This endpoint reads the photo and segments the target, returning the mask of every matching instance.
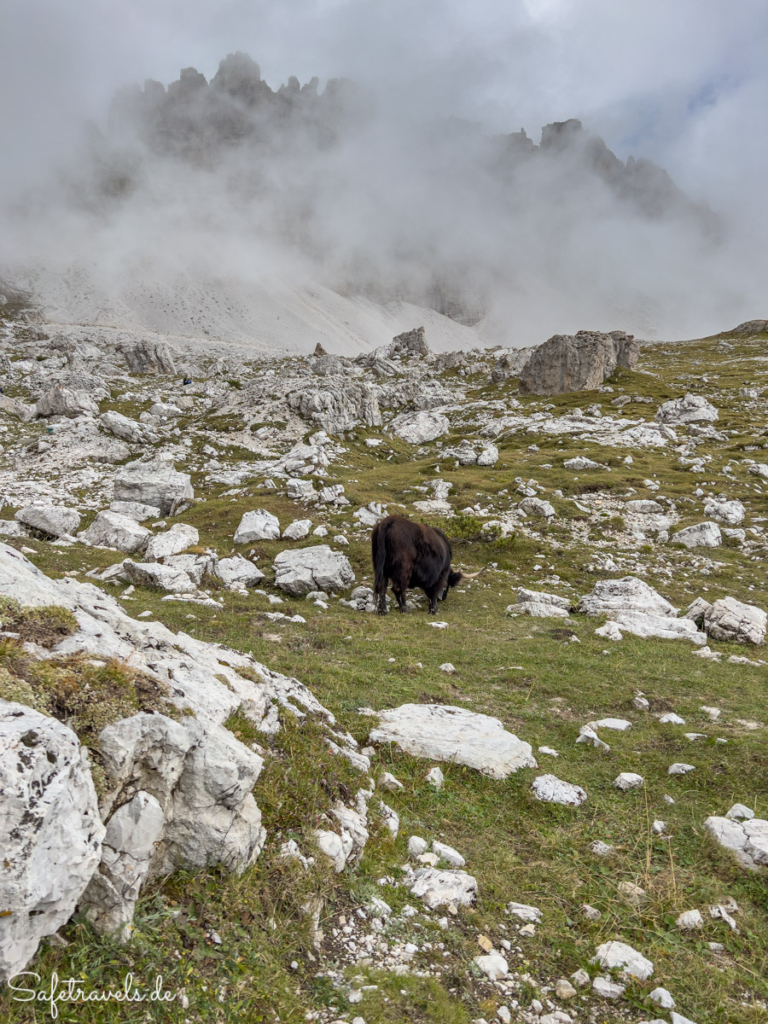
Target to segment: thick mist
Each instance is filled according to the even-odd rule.
[[[682,3],[674,13],[659,5],[549,2],[518,4],[503,13],[482,2],[471,14],[455,3],[427,2],[419,14],[401,3],[227,5],[213,21],[210,4],[137,6],[130,20],[86,1],[69,10],[51,2],[49,20],[38,34],[34,76],[7,34],[3,76],[15,75],[14,97],[4,125],[10,145],[0,173],[0,277],[32,289],[51,320],[150,330],[302,351],[309,347],[307,324],[338,330],[340,348],[366,347],[391,326],[377,307],[406,327],[426,319],[425,306],[454,320],[439,347],[468,343],[531,345],[556,332],[620,328],[651,339],[699,336],[766,313],[766,128],[760,110],[768,92],[759,56],[766,20],[759,5],[747,3],[727,21],[714,3]],[[12,22],[21,40],[31,14],[19,7]]]

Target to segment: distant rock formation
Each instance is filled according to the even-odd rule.
[[[580,331],[574,336],[555,335],[534,351],[520,374],[520,391],[524,394],[554,395],[598,388],[619,366],[631,369],[636,365],[639,353],[639,345],[632,336],[620,331],[605,333]]]

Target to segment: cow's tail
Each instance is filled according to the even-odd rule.
[[[386,593],[388,580],[385,572],[386,560],[386,548],[388,524],[376,526],[372,535],[372,558],[374,570],[374,592],[378,597]]]

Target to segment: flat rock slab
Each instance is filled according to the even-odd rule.
[[[535,798],[543,802],[554,803],[569,806],[579,806],[587,800],[587,793],[582,787],[564,781],[551,774],[546,774],[535,778],[532,788]]]
[[[275,585],[292,596],[303,596],[313,591],[329,592],[334,590],[345,589],[355,583],[355,576],[350,563],[346,556],[333,550],[327,545],[318,545],[312,547],[297,549],[287,549],[279,553],[274,562],[275,578]]]
[[[639,613],[647,615],[677,618],[677,609],[644,581],[632,576],[628,576],[620,579],[604,580],[597,583],[591,593],[581,598],[578,607],[579,612],[592,616],[605,615],[616,621],[618,613]]]
[[[504,778],[522,768],[537,767],[531,746],[505,730],[501,720],[453,706],[423,704],[407,704],[379,714],[379,726],[370,732],[369,743],[395,743],[401,750],[414,756],[467,765],[497,779]]]

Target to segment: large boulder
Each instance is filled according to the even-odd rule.
[[[249,560],[239,555],[221,559],[216,564],[215,574],[228,587],[252,587],[257,585],[265,578],[263,572]]]
[[[705,503],[704,514],[730,527],[735,527],[742,523],[746,514],[746,509],[742,502],[738,500],[713,500]]]
[[[278,518],[264,509],[250,510],[244,514],[234,536],[234,544],[246,544],[266,540],[276,540],[280,538],[280,526]]]
[[[175,351],[167,343],[146,339],[135,343],[122,346],[122,352],[129,370],[134,373],[151,373],[172,374],[176,372],[174,360]]]
[[[704,547],[713,548],[722,545],[722,536],[719,526],[713,522],[703,522],[686,528],[675,533],[670,539],[674,543],[679,543],[690,549],[697,547]]]
[[[755,818],[743,821],[734,821],[727,817],[711,816],[704,823],[704,827],[720,846],[731,851],[739,862],[748,869],[755,870],[768,866],[768,820]]]
[[[379,713],[379,725],[370,732],[369,743],[393,743],[403,751],[414,756],[468,765],[494,778],[504,778],[523,767],[537,767],[531,746],[505,730],[501,720],[454,706],[426,704],[407,704]]]
[[[599,581],[591,593],[581,598],[578,607],[579,612],[592,616],[605,615],[614,620],[617,613],[637,613],[676,618],[678,613],[676,608],[646,583],[636,577],[628,576],[620,579]]]
[[[100,415],[100,424],[105,430],[124,441],[131,443],[141,443],[147,439],[148,431],[145,425],[118,412],[110,410]]]
[[[704,397],[687,394],[683,397],[663,403],[657,411],[655,418],[657,422],[669,426],[673,426],[699,422],[713,422],[717,420],[719,415],[718,410]]]
[[[76,510],[54,505],[39,503],[35,503],[20,510],[15,514],[15,519],[30,528],[48,536],[58,537],[74,534],[79,527],[81,516]]]
[[[175,503],[194,498],[194,494],[189,474],[177,471],[171,462],[159,458],[147,462],[137,461],[131,462],[120,468],[115,477],[114,486],[114,499],[120,501],[137,502],[158,507],[163,515],[171,513]]]
[[[741,602],[731,597],[726,597],[708,606],[704,612],[703,628],[713,639],[748,644],[761,645],[765,643],[767,616],[765,611],[755,606]]]
[[[63,416],[71,419],[86,414],[95,417],[99,415],[98,405],[90,395],[84,391],[76,391],[60,387],[55,387],[43,395],[36,403],[36,416],[45,418],[55,416]]]
[[[0,413],[5,413],[13,416],[23,422],[28,422],[35,418],[37,413],[36,409],[36,405],[28,405],[18,400],[0,393]]]
[[[199,541],[199,534],[197,529],[190,525],[181,523],[176,523],[168,530],[152,536],[146,547],[146,561],[158,561],[166,557],[178,554],[193,546],[197,545]]]
[[[327,545],[318,545],[312,547],[295,550],[284,550],[276,557],[273,568],[276,574],[275,585],[292,596],[302,596],[314,590],[322,590],[328,592],[347,588],[355,582],[355,576],[350,563],[346,556],[333,550]]]
[[[619,366],[631,369],[636,365],[640,347],[632,336],[618,330],[607,334],[582,330],[574,336],[556,335],[534,350],[520,373],[520,390],[524,394],[556,395],[582,390],[596,390]]]
[[[0,982],[25,969],[43,937],[54,933],[68,921],[99,863],[104,832],[87,756],[76,735],[65,725],[19,704],[0,701],[0,835],[2,839],[0,878]]]
[[[165,591],[172,594],[191,593],[198,589],[185,571],[159,563],[153,562],[136,563],[127,558],[123,564],[125,572],[132,584]]]
[[[337,380],[332,378],[320,387],[305,387],[289,395],[287,399],[289,407],[305,420],[331,434],[338,434],[361,425],[380,426],[382,421],[377,394],[371,385],[344,377]]]
[[[144,551],[152,535],[150,531],[128,516],[113,511],[103,511],[98,513],[92,524],[78,535],[78,539],[82,540],[93,546],[114,549],[129,554]]]
[[[450,422],[444,414],[438,412],[421,410],[416,412],[403,413],[394,418],[387,429],[406,442],[415,445],[419,445],[433,440],[447,433],[450,428]]]
[[[429,349],[426,341],[425,328],[422,326],[400,334],[394,337],[388,348],[388,358],[417,355],[425,356],[429,355]]]

